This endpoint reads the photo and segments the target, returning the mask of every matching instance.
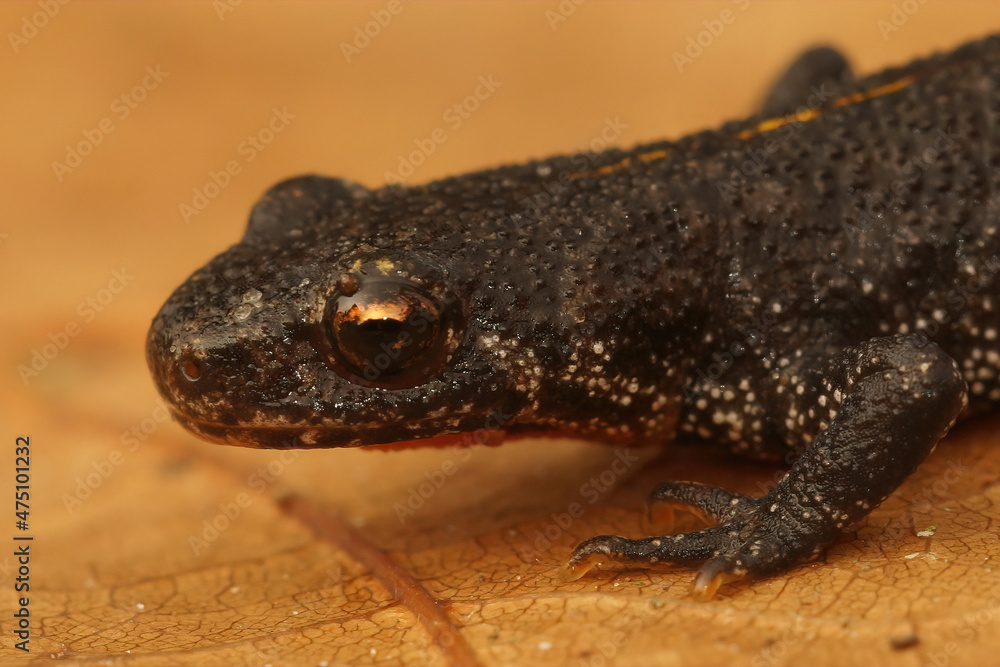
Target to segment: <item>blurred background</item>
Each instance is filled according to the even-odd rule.
[[[841,47],[859,72],[869,72],[1000,29],[1000,6],[992,2],[586,2],[391,3],[383,2],[94,2],[58,4],[44,1],[0,3],[0,21],[7,44],[0,52],[2,104],[0,179],[2,269],[16,288],[3,290],[3,311],[12,317],[5,333],[29,346],[3,345],[9,362],[22,363],[60,316],[71,317],[79,302],[106,285],[113,270],[126,266],[135,280],[82,331],[76,344],[103,329],[139,334],[161,301],[188,274],[241,235],[249,207],[268,186],[291,175],[308,172],[342,176],[375,188],[434,128],[444,128],[448,137],[413,173],[409,182],[425,182],[454,173],[580,149],[599,136],[609,118],[621,121],[620,146],[677,136],[750,113],[770,82],[798,52],[820,42]],[[232,160],[241,170],[201,211],[185,220],[180,211]],[[474,93],[481,76],[501,84],[456,128],[443,120],[444,113]],[[728,10],[734,20],[680,71],[673,57]],[[277,108],[290,118],[270,142],[256,147],[246,141],[266,129]],[[84,153],[76,167],[60,170],[74,147]],[[139,339],[122,335],[123,346]]]
[[[1000,29],[1000,6],[991,2],[908,3],[854,2],[516,2],[428,3],[217,2],[67,3],[41,1],[0,3],[0,20],[7,44],[0,52],[0,91],[3,95],[0,166],[0,265],[8,278],[1,309],[8,315],[3,352],[15,366],[26,361],[52,328],[112,279],[112,271],[126,267],[134,280],[80,332],[73,346],[104,331],[118,332],[122,345],[137,351],[143,329],[161,301],[184,277],[241,235],[249,207],[268,186],[291,175],[310,172],[342,176],[376,188],[437,127],[447,135],[408,180],[423,183],[449,174],[580,149],[601,135],[609,119],[620,122],[619,146],[673,137],[750,113],[772,79],[797,54],[810,45],[829,42],[847,52],[858,72],[869,72]],[[733,20],[689,62],[674,62],[725,11]],[[466,117],[444,114],[474,93],[482,76],[499,83]],[[240,171],[221,188],[212,188],[212,177],[234,161]],[[276,110],[288,115],[277,134],[267,132]],[[181,206],[203,205],[185,219]]]
[[[144,366],[144,334],[159,305],[187,275],[241,236],[249,208],[267,187],[292,175],[311,172],[343,177],[377,188],[406,161],[406,183],[421,183],[470,170],[579,150],[606,139],[624,147],[708,128],[753,112],[771,82],[801,50],[821,43],[836,46],[849,56],[857,73],[866,74],[1000,30],[1000,2],[595,2],[237,2],[35,2],[0,3],[0,271],[3,275],[0,410],[4,446],[24,432],[33,437],[33,504],[38,530],[53,546],[36,564],[47,588],[74,588],[135,566],[154,548],[171,559],[170,549],[151,539],[156,505],[214,506],[211,478],[190,481],[187,500],[130,490],[137,479],[153,485],[165,462],[183,460],[176,452],[199,451],[249,468],[271,454],[206,446],[165,420]],[[362,460],[345,451],[289,483],[298,488],[369,488],[390,457]],[[192,557],[183,540],[204,516],[176,514],[178,564]],[[360,517],[384,514],[385,508],[345,492],[342,502]],[[553,462],[603,456],[580,444],[546,454]],[[100,475],[113,451],[124,452],[127,475]],[[128,450],[138,427],[138,442],[168,442],[151,449]],[[0,496],[9,497],[12,475],[1,473]],[[131,558],[107,560],[108,545]],[[52,554],[74,547],[64,564]],[[536,452],[532,472],[545,480]],[[391,542],[394,516],[382,533]],[[276,537],[261,533],[259,548]]]

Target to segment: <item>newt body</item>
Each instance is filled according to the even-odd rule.
[[[304,176],[277,184],[253,209],[245,238],[191,276],[165,303],[148,334],[148,357],[158,387],[183,425],[203,437],[228,444],[283,448],[360,446],[444,438],[484,430],[512,435],[555,433],[628,444],[699,441],[758,458],[794,458],[790,471],[768,495],[756,499],[689,482],[661,484],[652,495],[659,504],[694,507],[718,524],[703,531],[635,540],[603,535],[579,545],[566,571],[573,578],[597,562],[703,562],[694,591],[707,598],[726,580],[774,573],[820,551],[848,526],[870,512],[908,477],[958,418],[1000,406],[1000,280],[1000,38],[994,37],[855,82],[833,52],[814,51],[790,69],[762,115],[677,140],[596,154],[566,156],[454,177],[417,187],[366,188],[336,179]]]

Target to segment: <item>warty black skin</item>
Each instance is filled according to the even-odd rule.
[[[814,50],[795,63],[766,103],[770,113],[681,139],[597,154],[574,155],[454,177],[422,186],[373,189],[310,175],[276,185],[254,208],[245,238],[191,276],[165,303],[149,331],[148,358],[158,387],[183,425],[203,437],[230,444],[279,448],[373,445],[476,432],[557,433],[632,445],[696,439],[751,456],[795,460],[787,476],[765,497],[752,498],[685,482],[658,486],[653,499],[667,507],[695,507],[718,524],[700,532],[636,540],[602,535],[578,546],[564,573],[572,579],[602,560],[636,564],[705,561],[694,584],[697,597],[710,598],[725,580],[776,573],[820,551],[848,526],[869,513],[907,478],[960,416],[990,410],[1000,403],[999,272],[1000,268],[1000,38],[994,37],[855,82],[835,51]],[[367,386],[344,374],[330,343],[331,306],[337,294],[389,280],[416,286],[449,317],[432,367],[402,386]]]

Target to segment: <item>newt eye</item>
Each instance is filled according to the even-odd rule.
[[[448,324],[445,310],[418,286],[406,281],[394,279],[367,280],[360,284],[352,277],[342,278],[338,284],[338,291],[328,305],[325,323],[336,369],[349,380],[368,386],[387,388],[403,388],[420,384],[436,372],[445,358],[453,332]]]

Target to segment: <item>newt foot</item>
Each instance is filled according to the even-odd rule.
[[[651,510],[659,521],[669,529],[675,510],[689,511],[717,524],[705,529],[686,533],[632,539],[609,535],[597,536],[581,543],[561,570],[562,579],[569,581],[578,579],[595,567],[609,563],[647,567],[654,565],[703,563],[692,584],[691,595],[699,601],[711,600],[724,583],[765,576],[784,569],[808,555],[819,553],[834,536],[796,521],[771,496],[749,497],[698,483],[673,482],[659,485],[652,494]]]

